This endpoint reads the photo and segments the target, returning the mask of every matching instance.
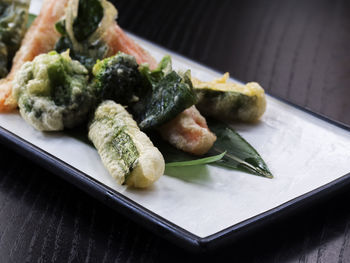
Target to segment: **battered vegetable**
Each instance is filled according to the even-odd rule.
[[[21,115],[26,121],[37,129],[43,131],[55,131],[62,130],[66,127],[71,128],[80,124],[85,120],[92,104],[92,95],[88,86],[88,72],[86,68],[77,61],[72,60],[69,56],[68,52],[60,54],[54,51],[47,54],[38,55],[32,62],[25,63],[17,74],[14,81],[13,96],[17,101],[19,106]]]
[[[181,112],[195,104],[196,100],[196,96],[193,89],[189,71],[182,73],[178,73],[172,70],[171,60],[170,56],[165,56],[155,70],[151,71],[148,66],[142,66],[140,70],[145,79],[145,87],[146,85],[145,94],[140,95],[140,101],[133,106],[132,109],[134,115],[141,129],[148,129],[157,127],[173,119]]]
[[[140,187],[147,187],[157,180],[164,172],[165,166],[163,156],[144,133],[140,131],[136,123],[130,114],[125,110],[123,106],[112,101],[105,101],[99,105],[95,112],[94,118],[89,126],[89,139],[92,141],[99,153],[103,163],[113,178],[120,184],[125,184],[129,186]]]
[[[102,59],[106,57],[109,52],[109,48],[103,38],[106,33],[107,28],[113,26],[117,15],[117,11],[111,3],[105,0],[86,0],[82,1],[76,0],[70,0],[67,8],[65,18],[56,24],[56,29],[62,36],[56,44],[55,48],[59,53],[70,49],[72,58],[78,60],[90,70],[98,59]]]
[[[209,116],[225,120],[236,120],[248,122],[252,122],[257,120],[264,114],[266,107],[266,103],[265,94],[263,88],[257,83],[252,82],[245,85],[231,82],[227,82],[229,76],[228,72],[222,77],[209,82],[204,82],[194,78],[192,78],[194,89],[198,97],[198,102],[196,105],[200,112],[207,116]]]
[[[22,39],[25,32],[28,15],[29,6],[30,0],[2,0],[0,3],[0,78],[4,77],[6,76],[11,65],[11,61],[19,47]]]
[[[129,55],[119,52],[117,55],[100,61],[94,66],[93,71],[94,78],[92,84],[93,88],[96,93],[96,97],[100,99],[111,99],[121,104],[129,107],[139,125],[142,130],[158,127],[168,121],[174,118],[185,109],[193,105],[196,101],[196,96],[193,90],[189,71],[183,74],[175,72],[172,68],[171,63],[171,59],[168,55],[160,62],[158,68],[154,70],[150,70],[148,65],[143,65],[139,68],[135,58]]]
[[[101,101],[104,99],[111,99],[123,105],[128,105],[138,99],[136,96],[140,93],[143,86],[142,77],[138,69],[138,65],[134,57],[120,52],[116,56],[110,57],[96,63],[93,69],[94,78],[92,84],[94,90],[97,98]]]

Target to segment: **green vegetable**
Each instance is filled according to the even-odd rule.
[[[225,152],[227,152],[224,157],[220,160],[216,162],[216,164],[236,169],[238,169],[257,175],[269,178],[273,178],[271,173],[266,164],[257,151],[253,147],[228,125],[217,121],[210,120],[208,123],[209,128],[217,135],[217,139],[212,148],[209,152],[209,154],[215,154]]]
[[[157,127],[171,120],[184,110],[196,103],[196,96],[193,90],[192,83],[190,79],[190,72],[178,73],[173,70],[172,69],[170,56],[166,56],[159,64],[158,68],[152,71],[145,65],[140,67],[140,72],[145,77],[144,86],[149,88],[144,89],[146,92],[140,96],[140,101],[132,106],[132,111],[141,129],[144,130]]]
[[[54,131],[61,130],[65,127],[70,128],[74,127],[85,121],[92,105],[92,93],[88,84],[88,72],[84,66],[70,58],[68,52],[60,54],[54,51],[47,54],[38,55],[32,62],[26,62],[16,75],[13,88],[13,96],[17,101],[23,118],[37,129],[43,131]]]
[[[74,21],[73,26],[73,30],[76,40],[80,42],[85,40],[96,31],[103,17],[104,13],[103,7],[100,1],[94,0],[82,0],[84,1],[79,1],[78,14]]]
[[[25,27],[29,28],[32,24],[37,16],[33,14],[29,14],[28,17],[27,26]]]
[[[112,4],[105,0],[70,0],[66,12],[65,19],[56,23],[56,29],[62,36],[55,45],[55,51],[62,52],[70,48],[70,53],[72,58],[79,61],[90,70],[91,70],[97,60],[102,59],[108,54],[108,47],[102,38],[108,28],[109,28],[116,18],[117,12]]]
[[[266,107],[266,102],[264,90],[256,83],[249,83],[245,85],[239,84],[240,83],[227,82],[229,76],[227,72],[223,77],[214,80],[209,82],[204,82],[194,78],[192,78],[194,89],[198,97],[198,102],[196,106],[202,114],[219,119],[228,120],[236,120],[250,122],[258,120],[264,112]]]
[[[117,55],[97,62],[93,69],[94,78],[92,82],[92,86],[95,91],[96,97],[100,102],[103,99],[111,99],[128,107],[135,117],[138,123],[140,128],[144,130],[156,127],[170,120],[187,108],[193,105],[196,101],[196,97],[193,90],[189,71],[183,74],[179,74],[172,70],[171,64],[171,60],[169,56],[164,57],[157,69],[151,71],[147,65],[143,65],[139,68],[134,57],[119,52]]]
[[[143,86],[142,77],[138,69],[138,65],[134,57],[120,52],[116,55],[105,59],[96,63],[93,69],[94,78],[92,84],[94,90],[98,101],[101,101],[105,99],[111,99],[123,105],[129,105],[137,99],[136,94],[139,94]]]
[[[213,163],[218,161],[222,159],[226,153],[227,152],[223,152],[223,153],[216,155],[208,157],[197,159],[189,161],[185,161],[175,162],[166,163],[166,167],[182,167],[187,166],[200,165]]]
[[[26,29],[26,25],[28,17],[28,13],[30,0],[2,0],[0,3],[0,78],[5,77],[7,74],[8,70],[11,66],[12,59],[20,46],[21,41],[24,35]]]
[[[144,133],[140,131],[136,123],[130,114],[125,110],[123,106],[112,101],[105,101],[98,106],[95,112],[94,117],[89,126],[89,137],[98,151],[103,163],[113,178],[120,184],[126,184],[130,186],[141,187],[147,187],[159,178],[164,172],[164,160],[160,152],[155,148],[150,140]]]
[[[8,74],[8,66],[7,68],[8,62],[8,53],[6,45],[4,43],[0,42],[0,79],[4,77]]]

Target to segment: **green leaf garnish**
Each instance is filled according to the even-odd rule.
[[[166,167],[182,167],[187,166],[200,165],[212,163],[218,161],[222,159],[226,153],[226,151],[222,153],[214,156],[213,156],[202,158],[189,161],[183,161],[166,163]]]
[[[228,125],[224,123],[216,121],[211,120],[207,122],[210,130],[216,134],[217,140],[212,148],[208,153],[213,154],[221,153],[227,151],[224,157],[216,162],[215,164],[247,172],[252,174],[269,178],[273,178],[273,176],[268,168],[266,164],[259,154],[253,147],[232,128]]]
[[[225,153],[222,157],[217,160],[206,163],[212,165],[217,165],[236,170],[242,171],[251,174],[273,179],[273,176],[262,158],[256,150],[230,126],[224,123],[214,120],[208,120],[208,125],[212,132],[216,133],[217,139],[213,147],[207,154],[205,158],[200,158],[177,149],[166,142],[158,139],[153,134],[151,139],[164,156],[166,163],[166,167],[172,167],[168,164],[176,163],[174,166],[180,166],[181,163],[186,164],[181,166],[197,165],[196,161],[198,160],[200,164],[204,164],[207,158],[215,157]]]
[[[37,16],[33,14],[29,14],[28,16],[27,27],[28,29],[34,21]]]

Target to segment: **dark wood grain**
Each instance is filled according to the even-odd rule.
[[[193,262],[197,261],[230,262],[350,262],[350,191],[344,191],[288,218],[279,221],[212,254],[206,255],[193,255],[158,237],[92,198],[71,185],[8,149],[0,144],[0,262]],[[166,1],[135,0],[123,1],[114,1],[119,9],[119,22],[121,26],[134,33],[218,70],[230,72],[233,77],[245,81],[259,81],[268,92],[341,122],[350,125],[350,52],[348,46],[350,42],[350,2],[345,0],[269,1],[256,0],[236,1],[223,0],[219,1],[170,0]]]
[[[349,98],[350,94],[349,81],[350,83],[348,44],[350,40],[350,5],[349,1],[318,0],[296,1],[280,1],[276,0],[264,1],[260,0],[234,1],[191,1],[177,0],[164,3],[157,1],[143,1],[141,6],[135,10],[136,1],[115,1],[120,12],[119,22],[125,28],[141,36],[211,67],[224,72],[228,71],[234,77],[244,81],[258,81],[270,94],[281,97],[333,119],[343,122],[350,125],[350,114],[346,114],[350,108]]]

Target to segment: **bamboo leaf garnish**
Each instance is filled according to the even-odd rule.
[[[27,27],[28,29],[34,21],[37,16],[33,14],[29,14],[28,16]]]
[[[243,170],[247,169],[252,173],[261,176],[273,179],[273,175],[268,171],[264,170],[259,167],[254,166],[251,164],[235,156],[226,153],[225,157],[228,158],[232,159],[233,162],[237,162],[238,165],[239,163],[238,167],[231,167],[230,165],[226,165],[224,160],[220,163],[218,162],[217,164],[228,167],[235,168],[239,169],[239,168]],[[219,150],[214,147],[212,150],[215,151],[220,152]],[[239,167],[240,165],[244,167]]]
[[[217,155],[212,156],[198,159],[187,161],[172,162],[166,163],[166,167],[182,167],[187,166],[200,165],[213,163],[218,161],[222,159],[226,153],[226,151]]]
[[[209,128],[217,135],[217,140],[212,148],[206,156],[207,157],[217,156],[225,152],[227,153],[222,158],[217,160],[214,162],[206,163],[212,165],[217,165],[268,178],[273,178],[272,174],[259,154],[249,143],[230,127],[226,124],[215,120],[208,120]],[[198,156],[191,155],[175,148],[163,140],[159,140],[156,136],[151,136],[152,141],[154,142],[156,146],[162,153],[166,162],[166,167],[172,167],[168,165],[174,162],[183,163],[187,166],[197,163],[192,160],[197,160]]]
[[[221,153],[227,151],[224,157],[216,162],[215,164],[231,168],[240,170],[256,175],[269,178],[273,178],[273,176],[268,168],[266,164],[259,154],[249,143],[229,126],[227,124],[217,121],[209,120],[208,125],[211,131],[215,133],[217,137],[217,140],[214,145],[208,154],[214,154]]]

